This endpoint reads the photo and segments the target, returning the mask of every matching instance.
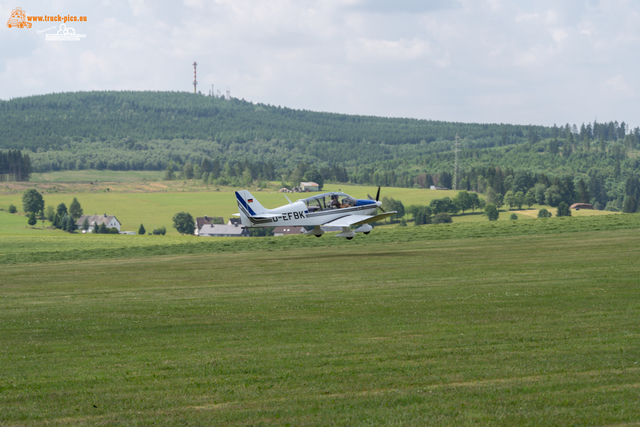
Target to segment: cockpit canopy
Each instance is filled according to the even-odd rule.
[[[353,197],[341,192],[331,192],[310,197],[302,200],[306,205],[309,211],[310,212],[323,211],[323,210],[344,208],[356,206],[357,201]]]

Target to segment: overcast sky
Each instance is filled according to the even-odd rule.
[[[101,90],[193,91],[193,61],[198,61],[198,89],[207,94],[213,84],[224,93],[229,86],[232,96],[251,101],[317,111],[468,122],[539,124],[545,125],[616,120],[639,126],[640,66],[640,1],[609,0],[605,1],[407,0],[302,0],[214,0],[154,1],[147,0],[47,1],[14,0],[0,3],[0,18],[8,20],[13,9],[20,6],[29,15],[63,15],[87,16],[87,22],[66,23],[84,37],[77,41],[47,41],[45,36],[61,30],[58,22],[38,22],[30,29],[0,27],[0,99],[58,92]]]

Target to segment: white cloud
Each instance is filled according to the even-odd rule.
[[[419,58],[429,53],[429,46],[426,41],[417,39],[407,40],[402,39],[398,40],[374,40],[361,38],[347,44],[346,49],[349,60],[373,59],[382,60],[410,60]]]

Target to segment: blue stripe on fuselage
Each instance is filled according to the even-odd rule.
[[[236,190],[235,194],[238,201],[250,214],[250,215],[255,216],[256,214],[252,209],[239,194]]]
[[[375,205],[375,201],[374,200],[362,199],[357,199],[356,202],[356,206]]]

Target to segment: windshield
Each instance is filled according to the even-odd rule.
[[[338,209],[356,206],[356,200],[352,197],[344,193],[338,192],[332,192],[330,193],[326,193],[319,195],[313,196],[303,200],[307,206],[310,213],[311,212],[320,211],[330,209]]]

